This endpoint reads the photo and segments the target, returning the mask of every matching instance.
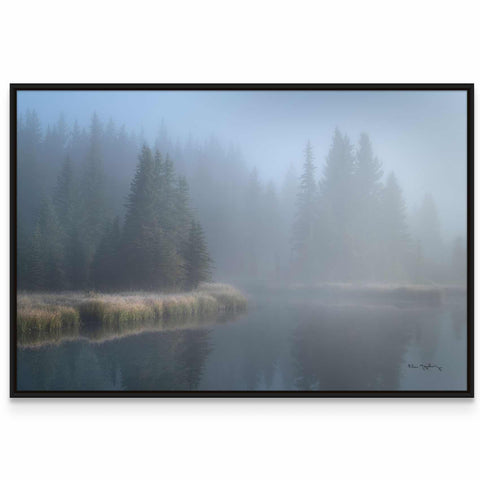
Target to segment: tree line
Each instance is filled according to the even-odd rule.
[[[292,236],[292,245],[294,256],[292,265],[294,278],[304,281],[359,281],[386,282],[464,281],[466,265],[466,255],[462,239],[456,238],[451,261],[446,263],[442,257],[448,256],[442,241],[438,216],[432,196],[428,194],[414,215],[413,227],[409,226],[407,211],[401,187],[394,173],[389,173],[384,181],[383,166],[375,155],[368,135],[362,134],[356,149],[347,135],[336,128],[323,170],[317,181],[313,152],[309,142],[306,147],[303,167],[298,190]]]
[[[196,282],[187,280],[188,266],[198,261],[204,265],[211,256],[215,262],[215,277],[221,281],[250,282],[362,281],[463,282],[466,265],[465,240],[458,237],[452,245],[442,239],[441,226],[433,199],[429,195],[415,211],[407,212],[401,188],[394,174],[385,176],[367,135],[363,135],[356,147],[337,129],[325,160],[314,157],[312,146],[306,149],[303,165],[292,162],[282,182],[264,181],[255,169],[248,166],[239,148],[223,144],[213,137],[200,141],[191,137],[174,141],[163,122],[149,150],[142,147],[147,143],[141,133],[130,132],[111,121],[104,123],[93,114],[88,130],[75,122],[69,126],[63,116],[44,129],[34,111],[28,111],[20,116],[17,129],[18,209],[18,287],[25,289],[60,289],[191,288]],[[194,245],[206,245],[207,249],[194,253]],[[154,276],[159,267],[165,275]]]
[[[44,196],[30,235],[19,235],[18,256],[18,285],[20,289],[43,290],[94,289],[106,291],[128,289],[159,290],[192,289],[210,277],[211,265],[202,227],[195,217],[190,203],[188,183],[184,177],[176,174],[173,163],[168,156],[164,159],[158,150],[153,153],[147,145],[142,148],[126,201],[124,222],[117,216],[112,220],[109,216],[106,195],[106,177],[102,160],[102,130],[98,117],[94,114],[89,131],[89,145],[83,162],[76,169],[68,156],[63,162],[51,195]]]
[[[152,143],[152,152],[159,151],[175,160],[175,175],[185,177],[190,188],[191,205],[195,205],[195,216],[203,228],[210,255],[215,261],[215,277],[221,281],[248,281],[255,278],[261,281],[279,277],[278,272],[287,271],[290,254],[288,237],[295,194],[296,173],[291,169],[284,188],[278,189],[273,182],[263,182],[254,168],[248,167],[238,147],[224,144],[213,136],[201,141],[192,137],[173,140],[163,121]],[[106,123],[94,114],[88,129],[76,122],[68,123],[62,115],[54,123],[44,127],[34,111],[25,111],[19,118],[17,127],[18,215],[18,255],[19,285],[29,289],[29,259],[33,235],[40,216],[40,209],[46,198],[51,200],[56,187],[57,178],[64,168],[65,158],[69,158],[76,179],[78,195],[87,199],[81,202],[100,205],[97,209],[89,207],[92,224],[102,224],[93,218],[98,215],[112,221],[118,216],[120,230],[127,213],[126,200],[132,178],[135,174],[138,155],[146,141],[142,133],[132,132],[110,120]],[[92,187],[86,179],[95,177],[97,173],[90,175],[92,153],[99,157],[99,169],[103,189],[97,189],[99,199],[86,192]],[[94,235],[97,239],[94,243],[86,241],[90,259],[99,242],[98,235]],[[80,270],[79,275],[83,278],[90,276]],[[83,261],[79,261],[78,269],[82,270]],[[83,285],[86,281],[76,282],[73,285]]]

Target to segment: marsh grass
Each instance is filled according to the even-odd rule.
[[[246,310],[247,302],[243,294],[231,286],[222,284],[203,284],[196,291],[174,294],[163,294],[140,292],[132,292],[113,294],[105,294],[70,292],[54,294],[41,294],[19,293],[17,297],[17,330],[20,343],[24,342],[29,343],[36,340],[50,337],[54,340],[64,334],[69,335],[83,328],[91,333],[97,331],[104,337],[107,331],[114,334],[151,328],[173,328],[192,324],[192,320],[199,322],[203,319],[215,316],[220,313],[233,313]]]
[[[176,322],[167,322],[155,323],[150,321],[136,324],[128,323],[112,325],[108,325],[103,323],[82,331],[82,336],[92,342],[97,343],[101,343],[139,334],[193,329],[226,323],[234,321],[237,314],[230,314],[217,312],[210,316],[185,317],[177,320]],[[23,346],[35,346],[35,344],[29,343]],[[70,340],[67,335],[64,340]],[[47,341],[42,344],[50,343]]]
[[[71,329],[80,325],[80,316],[78,311],[74,308],[61,305],[38,305],[40,306],[22,307],[18,308],[17,324],[20,331],[26,333],[36,330],[45,332],[47,331],[52,332],[67,328]]]
[[[247,307],[247,299],[242,293],[232,286],[226,284],[204,283],[199,286],[198,292],[206,297],[213,297],[225,312],[237,312],[245,310]]]

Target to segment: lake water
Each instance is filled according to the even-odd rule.
[[[232,318],[219,318],[191,327],[183,326],[177,330],[133,332],[105,332],[92,338],[78,337],[31,347],[19,346],[17,354],[17,369],[18,390],[52,391],[69,390],[125,390],[129,391],[194,390],[454,390],[466,390],[466,316],[465,299],[435,307],[423,307],[401,304],[370,304],[360,301],[336,303],[292,293],[257,293],[249,295],[249,311]]]

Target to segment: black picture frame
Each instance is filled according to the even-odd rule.
[[[467,84],[310,84],[74,84],[26,84],[10,84],[10,398],[19,398],[45,397],[52,398],[87,398],[182,397],[273,397],[366,398],[474,398],[474,84]],[[458,90],[467,92],[467,389],[460,391],[433,391],[429,390],[405,391],[241,391],[44,391],[18,391],[17,386],[17,334],[16,323],[17,301],[17,155],[17,92],[28,90],[308,90],[367,91]]]

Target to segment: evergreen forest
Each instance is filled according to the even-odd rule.
[[[53,125],[42,125],[35,111],[30,110],[19,117],[17,132],[17,275],[19,289],[30,291],[92,290],[99,291],[181,291],[195,289],[200,283],[211,279],[241,283],[390,283],[464,283],[466,266],[465,237],[447,238],[443,236],[441,222],[434,199],[430,194],[415,209],[408,209],[400,183],[394,172],[386,172],[374,151],[373,140],[363,133],[355,144],[344,131],[336,129],[324,151],[315,151],[308,141],[280,182],[262,178],[256,168],[250,166],[238,147],[224,144],[213,137],[201,141],[191,138],[173,140],[163,122],[154,141],[150,143],[140,134],[93,114],[89,125],[68,124],[62,115]]]

